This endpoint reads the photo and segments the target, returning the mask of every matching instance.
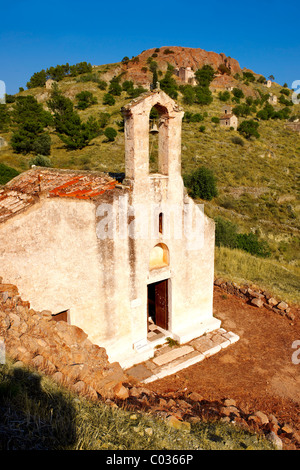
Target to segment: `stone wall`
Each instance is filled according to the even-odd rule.
[[[62,321],[55,321],[54,317],[49,310],[37,311],[29,307],[30,303],[21,299],[17,287],[11,284],[3,284],[0,277],[0,340],[5,346],[5,357],[22,363],[50,376],[57,382],[84,396],[94,399],[101,397],[106,398],[125,398],[129,397],[127,388],[122,384],[129,381],[119,363],[109,363],[105,349],[94,344],[89,340],[87,334],[81,329]]]
[[[269,292],[256,286],[247,286],[249,285],[240,286],[233,282],[227,281],[221,278],[219,278],[214,281],[214,285],[219,287],[229,294],[234,295],[243,299],[252,305],[259,308],[263,307],[273,311],[273,312],[287,317],[288,319],[293,321],[295,317],[291,310],[290,306],[285,301],[277,299]]]

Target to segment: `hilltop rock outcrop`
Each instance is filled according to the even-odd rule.
[[[158,69],[164,72],[167,70],[169,64],[175,68],[190,67],[195,71],[202,67],[204,65],[210,65],[217,71],[220,65],[225,65],[230,71],[232,76],[237,73],[241,73],[241,68],[237,60],[227,56],[223,53],[209,52],[199,48],[191,48],[174,46],[170,47],[153,48],[144,51],[124,65],[124,70],[126,73],[126,79],[130,79],[137,83],[144,85],[146,85],[150,83],[152,79],[152,74],[149,70],[149,58],[152,58],[158,65]]]

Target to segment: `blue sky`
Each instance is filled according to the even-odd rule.
[[[300,66],[299,7],[295,1],[286,2],[274,0],[230,1],[164,1],[142,2],[134,0],[128,2],[116,0],[96,1],[64,1],[52,0],[48,2],[15,0],[11,2],[2,2],[1,11],[0,42],[0,80],[5,81],[7,94],[18,93],[20,85],[26,88],[26,84],[34,72],[63,63],[74,64],[81,61],[86,61],[96,65],[118,62],[125,56],[132,57],[149,48],[165,46],[194,47],[225,54],[238,60],[240,65],[267,76],[274,75],[276,82],[282,84],[286,82],[290,88],[294,80],[300,80]]]

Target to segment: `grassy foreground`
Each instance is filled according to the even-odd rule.
[[[201,450],[273,450],[271,444],[261,436],[244,431],[235,426],[220,422],[198,423],[192,424],[188,431],[177,430],[168,426],[164,420],[141,412],[133,412],[103,403],[96,403],[83,399],[56,385],[48,378],[26,368],[17,367],[10,363],[0,365],[0,450]]]

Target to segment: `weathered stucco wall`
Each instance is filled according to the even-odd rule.
[[[27,212],[13,218],[1,226],[0,235],[0,254],[1,274],[6,282],[15,283],[19,286],[20,294],[25,298],[29,299],[33,308],[37,310],[50,309],[54,314],[70,308],[70,322],[79,326],[87,332],[93,341],[102,340],[107,336],[107,332],[115,333],[113,318],[115,305],[110,296],[112,292],[108,285],[106,264],[114,264],[109,256],[99,250],[96,234],[95,206],[92,202],[76,200],[65,200],[61,198],[45,199]]]

